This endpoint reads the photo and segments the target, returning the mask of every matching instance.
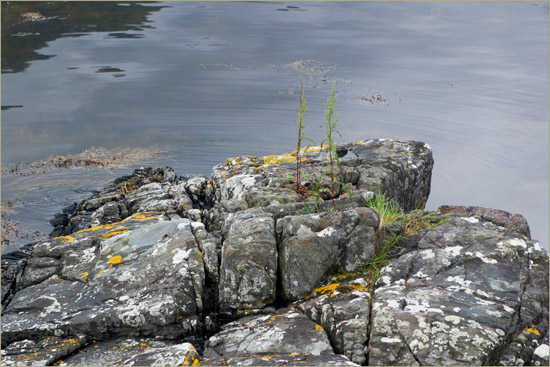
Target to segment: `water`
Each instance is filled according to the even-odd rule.
[[[179,173],[210,173],[212,166],[234,155],[266,155],[295,149],[299,80],[303,79],[308,106],[305,135],[318,142],[322,139],[325,102],[334,81],[338,95],[336,109],[340,116],[341,142],[380,137],[425,141],[433,147],[435,162],[428,210],[443,205],[476,205],[502,209],[526,216],[533,236],[548,250],[549,194],[548,2],[324,2],[190,3],[168,2],[132,6],[132,18],[119,11],[130,7],[112,3],[105,13],[63,28],[63,20],[55,19],[25,24],[46,38],[34,43],[26,64],[19,59],[10,70],[4,64],[2,80],[2,106],[19,106],[2,110],[2,165],[36,161],[54,154],[76,154],[91,147],[138,147],[165,151],[153,165],[170,165]],[[119,175],[130,173],[134,166],[117,170],[57,170],[44,175],[20,176],[2,175],[2,202],[13,201],[16,220],[49,233],[48,220],[66,204],[81,199]],[[36,36],[18,36],[28,40]]]

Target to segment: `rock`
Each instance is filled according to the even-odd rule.
[[[295,303],[295,306],[312,320],[321,325],[327,333],[335,352],[343,354],[353,362],[363,366],[366,362],[366,343],[368,339],[368,328],[370,316],[370,296],[366,280],[355,275],[333,277],[334,282],[314,290],[313,294]]]
[[[279,220],[277,224],[277,230],[280,235],[279,253],[282,294],[286,300],[296,300],[310,293],[321,284],[323,280],[330,272],[341,271],[352,271],[373,258],[375,254],[376,244],[376,229],[378,225],[378,216],[372,209],[364,208],[346,210],[296,216],[287,216]]]
[[[276,297],[277,259],[277,246],[275,237],[274,220],[261,209],[250,209],[231,215],[226,221],[227,232],[222,250],[220,273],[219,302],[221,310],[242,310],[262,308],[274,302]]]
[[[2,349],[2,366],[45,366],[50,365],[57,361],[62,357],[68,355],[82,347],[91,341],[92,338],[82,335],[72,338],[62,338],[53,336],[47,337],[37,342],[28,339],[16,342]]]
[[[304,353],[292,353],[290,354],[274,354],[247,356],[221,357],[214,357],[203,360],[200,364],[202,366],[301,366],[357,366],[357,364],[353,363],[343,356],[338,354],[330,355],[326,354],[320,355],[315,355]]]
[[[6,254],[3,254],[1,258],[1,296],[2,314],[4,309],[10,301],[11,297],[20,285],[22,275],[27,263],[27,259],[30,254],[29,249],[23,249]]]
[[[147,217],[141,213],[116,224],[102,226],[36,245],[33,250],[33,257],[48,257],[61,260],[61,267],[58,273],[43,281],[36,280],[37,284],[19,291],[5,310],[2,319],[2,343],[6,345],[27,338],[43,338],[54,335],[59,337],[82,334],[98,339],[120,335],[158,336],[168,339],[193,338],[201,327],[200,315],[203,311],[204,267],[189,220],[164,221],[158,216]],[[28,270],[34,268],[26,267],[24,280]]]
[[[244,318],[224,326],[223,331],[211,337],[206,344],[202,365],[219,365],[222,361],[244,365],[244,363],[260,363],[260,365],[284,365],[302,360],[307,362],[313,356],[317,356],[317,363],[334,362],[335,355],[323,328],[311,321],[301,313],[288,309],[280,309],[276,314]],[[335,360],[344,365],[354,365],[344,358]],[[322,356],[328,356],[328,358],[318,358]]]
[[[149,350],[135,354],[131,357],[115,363],[115,365],[124,366],[168,366],[199,365],[199,356],[194,346],[190,342],[176,345],[162,348],[147,349]]]
[[[177,343],[173,341],[161,340],[146,338],[135,339],[131,338],[118,338],[116,339],[102,341],[94,340],[90,343],[73,354],[63,359],[61,365],[68,366],[88,366],[95,365],[108,366],[117,365],[134,357],[148,351],[153,351],[164,350],[176,345]]]
[[[500,354],[506,354],[507,345],[525,330],[525,325],[538,324],[537,320],[544,320],[544,331],[533,332],[531,336],[540,343],[548,331],[548,255],[537,242],[527,239],[522,232],[510,232],[510,222],[496,224],[488,220],[487,210],[471,208],[467,212],[470,216],[450,215],[446,222],[421,233],[419,237],[417,250],[403,255],[383,269],[373,294],[372,320],[368,360],[371,365],[409,365],[480,364],[493,365],[511,360],[507,357],[503,361]],[[532,355],[533,343],[524,343],[520,348]],[[510,221],[516,221],[510,216]]]
[[[531,237],[524,217],[499,210],[476,207],[443,206],[435,214],[421,211],[429,193],[433,161],[430,147],[422,143],[380,139],[337,146],[340,163],[334,171],[336,181],[333,201],[327,170],[327,151],[314,146],[304,153],[302,187],[308,191],[296,194],[295,153],[261,157],[237,157],[215,167],[211,176],[176,176],[172,169],[139,168],[83,201],[69,206],[52,220],[56,236],[2,256],[2,365],[228,365],[548,365],[548,253]],[[378,214],[364,205],[379,192],[405,211],[398,219],[381,226]]]

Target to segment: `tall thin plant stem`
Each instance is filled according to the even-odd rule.
[[[328,151],[329,154],[328,167],[330,173],[331,183],[331,190],[332,202],[333,210],[335,207],[335,203],[334,199],[335,193],[334,162],[335,159],[337,159],[336,151],[336,147],[334,143],[334,133],[337,133],[336,128],[339,118],[337,117],[333,121],[334,107],[336,102],[335,87],[335,83],[333,83],[331,94],[327,100],[327,109],[325,110],[326,124],[326,132]]]
[[[303,120],[307,108],[306,103],[305,95],[302,84],[302,80],[300,83],[299,118],[297,122],[298,124],[298,135],[296,157],[297,164],[296,169],[296,175],[297,183],[296,192],[303,195],[305,191],[301,183],[301,167],[302,159],[301,144],[304,137],[303,128]]]

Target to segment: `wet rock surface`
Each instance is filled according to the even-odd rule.
[[[328,190],[326,152],[315,146],[303,154],[305,195],[296,193],[295,154],[233,158],[213,168],[212,176],[177,176],[171,168],[142,168],[120,178],[90,198],[70,206],[52,220],[52,237],[2,257],[2,365],[357,365],[548,365],[548,255],[531,236],[524,217],[499,210],[475,207],[446,206],[431,214],[419,210],[428,199],[433,161],[430,147],[422,143],[375,140],[339,146],[340,166],[336,171],[335,201],[324,189]],[[380,229],[381,215],[364,204],[379,191],[407,213]],[[397,245],[383,258],[380,252],[391,240]]]

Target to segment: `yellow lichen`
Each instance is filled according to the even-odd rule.
[[[125,228],[121,226],[121,228],[123,228],[125,229],[123,229],[112,231],[102,235],[103,240],[106,240],[116,235],[128,232],[129,230]]]
[[[320,325],[316,324],[315,326],[315,330],[325,331],[324,330],[324,328]]]
[[[88,272],[84,272],[80,274],[80,278],[84,278],[88,276],[89,274]]]
[[[327,293],[331,294],[337,290],[337,289],[340,285],[340,283],[334,283],[326,286],[321,287],[314,290],[314,292],[323,294]]]
[[[540,334],[539,330],[535,329],[533,324],[531,324],[531,327],[527,327],[527,325],[522,331],[525,333],[529,333],[534,334],[538,336],[540,335]]]
[[[162,212],[154,211],[143,211],[145,212],[140,212],[133,215],[125,219],[123,222],[130,221],[145,221],[154,219],[160,215],[162,214]]]
[[[75,238],[71,236],[67,235],[68,236],[55,237],[54,240],[59,240],[63,242],[63,244],[66,244],[75,240]]]
[[[122,257],[119,255],[118,255],[111,257],[108,261],[109,263],[114,264],[119,264],[121,261]]]

